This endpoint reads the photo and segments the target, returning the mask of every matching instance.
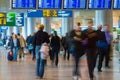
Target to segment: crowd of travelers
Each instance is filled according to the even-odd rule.
[[[81,29],[81,24],[78,22],[74,29],[66,33],[66,35],[61,38],[58,35],[56,31],[53,31],[53,34],[49,35],[48,33],[44,31],[44,26],[43,24],[39,24],[36,26],[38,31],[30,35],[25,39],[20,33],[16,34],[12,33],[10,37],[7,39],[5,44],[7,45],[10,50],[8,54],[8,60],[13,61],[17,61],[18,59],[19,58],[24,60],[25,53],[28,52],[32,55],[32,60],[35,61],[36,61],[36,65],[35,70],[36,68],[36,74],[37,78],[43,78],[44,74],[45,66],[47,63],[47,57],[50,57],[52,67],[53,66],[54,66],[58,67],[59,63],[59,55],[62,45],[63,51],[64,49],[63,59],[66,60],[67,58],[68,62],[71,56],[72,56],[74,60],[74,64],[73,75],[74,80],[81,80],[81,75],[79,69],[80,65],[79,67],[80,57],[84,55],[88,56],[87,57],[88,69],[90,80],[95,80],[94,71],[94,69],[96,66],[97,57],[99,59],[98,62],[98,67],[97,65],[98,72],[102,72],[103,62],[105,58],[105,66],[106,68],[110,68],[110,63],[109,65],[110,57],[110,52],[112,36],[109,30],[109,25],[105,24],[106,25],[98,25],[98,29],[96,31],[93,27],[93,23],[92,22],[88,22],[88,28],[84,30]]]

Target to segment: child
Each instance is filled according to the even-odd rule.
[[[12,61],[13,59],[13,53],[11,49],[10,50],[8,53],[8,56],[7,57],[9,61]]]
[[[48,55],[49,55],[49,48],[47,43],[43,43],[40,50],[40,58],[41,56],[40,64],[40,78],[43,78],[44,73],[44,69]]]

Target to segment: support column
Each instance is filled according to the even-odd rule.
[[[16,26],[14,27],[13,28],[13,32],[16,34],[18,34],[18,30]]]
[[[104,24],[109,24],[111,28],[113,26],[113,22],[112,11],[110,10],[96,10],[95,13],[95,19],[96,23],[95,21],[96,25],[95,23],[96,28],[99,24],[106,25]]]
[[[43,23],[46,27],[46,19],[44,18],[40,18],[41,20],[40,19],[42,25]]]
[[[73,18],[72,16],[72,18],[68,18],[68,31],[72,30],[74,26],[73,25],[73,21],[74,23]]]
[[[26,20],[24,22],[24,26],[22,26],[22,35],[25,39],[27,36],[27,18],[23,19]]]
[[[62,36],[65,36],[66,34],[69,30],[69,25],[68,27],[69,22],[68,24],[68,18],[62,18],[62,24],[61,28]]]
[[[49,35],[51,32],[51,19],[49,18],[45,18],[43,22],[45,23],[45,30]]]
[[[36,23],[37,23],[36,18],[32,18],[32,23],[31,27],[32,31],[31,33],[32,35],[35,31]]]
[[[27,36],[31,34],[32,34],[32,27],[33,21],[32,23],[32,18],[27,18]]]

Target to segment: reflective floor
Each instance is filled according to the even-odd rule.
[[[25,56],[24,60],[19,60],[19,58],[17,62],[11,62],[7,60],[6,56],[7,52],[8,51],[3,48],[0,48],[0,80],[38,80],[40,79],[36,79],[35,70],[35,61],[32,61],[32,56],[28,54],[28,55]],[[73,80],[72,76],[73,64],[74,66],[72,57],[71,56],[70,61],[64,60],[63,59],[62,55],[60,55],[59,64],[59,66],[57,67],[51,66],[51,63],[49,59],[48,59],[44,77],[42,80]],[[119,58],[119,54],[115,54],[114,53],[113,58],[111,62],[111,67],[113,67],[109,69],[105,69],[103,66],[103,72],[97,72],[97,69],[95,69],[95,72],[96,80],[120,80],[120,69]],[[81,76],[82,80],[89,80],[87,65],[86,59],[87,58],[83,57],[79,60],[81,60],[80,64],[80,68]]]

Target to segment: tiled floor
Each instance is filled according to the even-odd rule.
[[[18,62],[11,62],[7,61],[7,60],[6,56],[7,52],[5,49],[1,48],[0,49],[0,80],[38,80],[40,79],[36,79],[35,72],[35,62],[31,60],[31,55],[26,55],[24,60],[18,60]],[[48,60],[46,69],[44,79],[41,80],[73,80],[72,78],[72,74],[73,66],[73,64],[74,66],[73,61],[71,57],[70,61],[65,61],[63,60],[61,54],[60,57],[60,62],[58,68],[54,67],[51,66],[49,59]],[[96,80],[120,80],[120,69],[119,58],[119,54],[115,54],[112,61],[111,60],[111,64],[112,68],[110,69],[105,69],[103,66],[103,72],[99,73],[98,73],[96,68],[95,71]],[[86,58],[82,58],[80,64],[80,68],[82,79],[83,80],[89,80],[87,65]]]

